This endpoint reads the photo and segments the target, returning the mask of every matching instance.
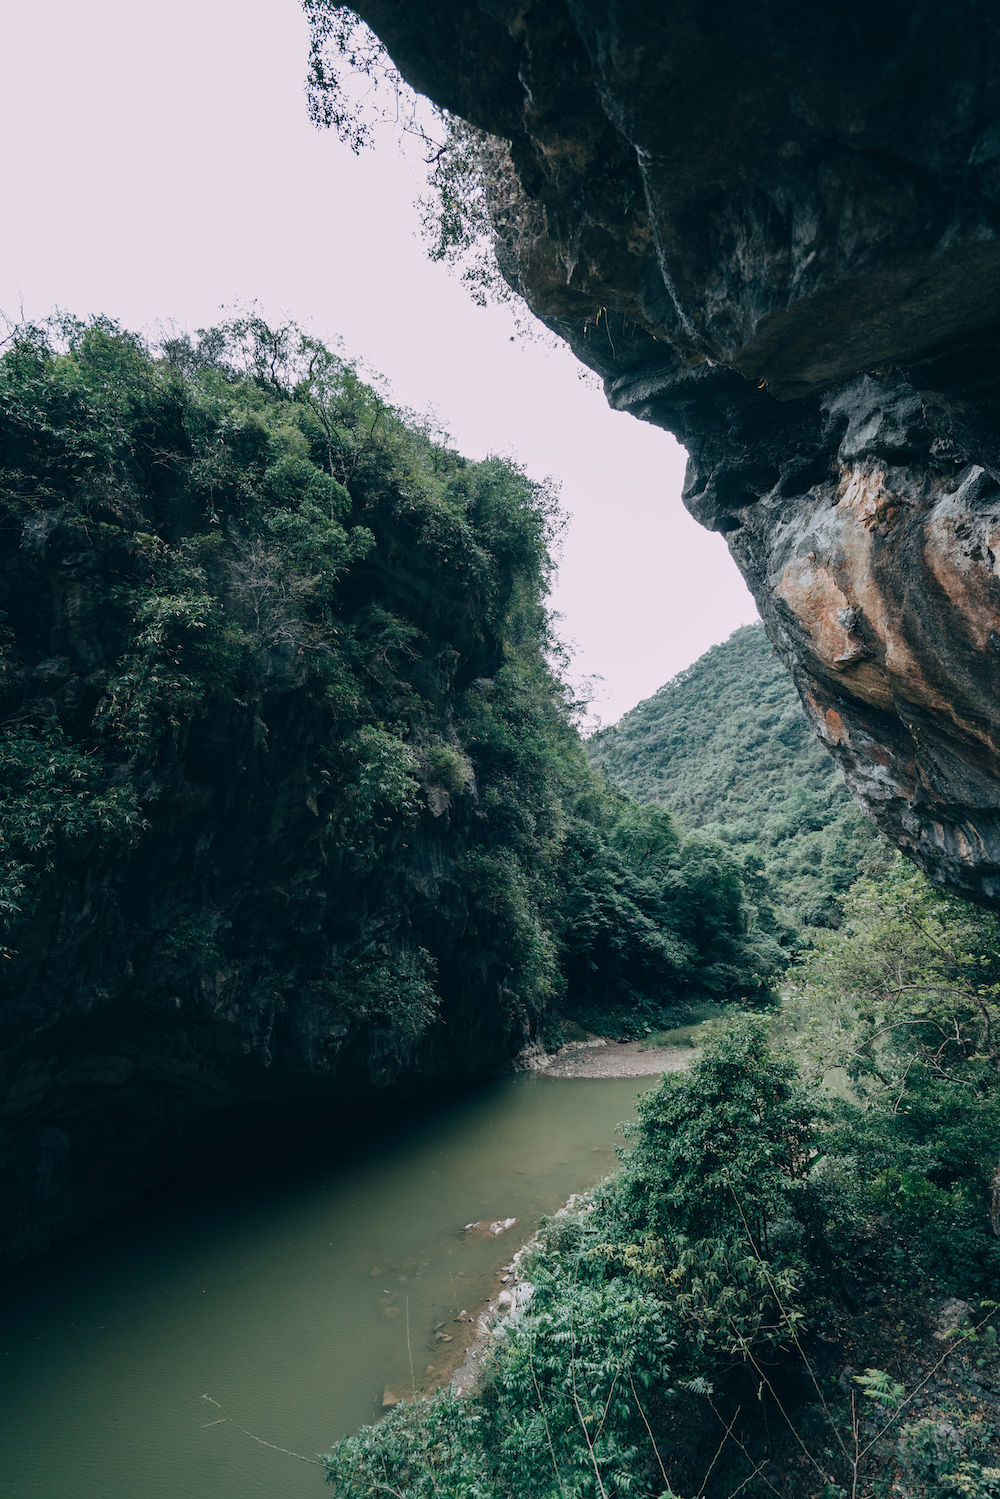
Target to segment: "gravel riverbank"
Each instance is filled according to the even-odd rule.
[[[570,1042],[552,1054],[541,1053],[527,1061],[531,1069],[547,1076],[585,1078],[647,1076],[687,1069],[694,1053],[690,1047],[644,1047],[638,1042],[619,1042],[593,1037],[583,1041]]]

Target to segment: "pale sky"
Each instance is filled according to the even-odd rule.
[[[426,259],[418,238],[419,159],[401,158],[389,133],[360,158],[309,122],[305,103],[306,26],[295,0],[172,0],[168,6],[132,0],[49,0],[43,5],[6,5],[0,19],[0,140],[4,141],[0,231],[0,309],[9,317],[104,313],[154,338],[162,325],[191,329],[220,320],[220,309],[253,303],[272,320],[288,315],[386,378],[395,401],[421,411],[431,409],[462,452],[475,459],[496,451],[516,458],[533,477],[556,479],[569,520],[553,600],[574,653],[574,678],[599,676],[594,707],[601,720],[610,723],[757,612],[721,539],[698,528],[680,502],[685,455],[670,436],[608,409],[600,391],[581,380],[571,353],[518,341],[507,311],[476,309],[456,276]]]

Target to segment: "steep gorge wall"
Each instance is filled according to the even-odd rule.
[[[938,880],[990,904],[1000,900],[1000,373],[1000,12],[987,0],[864,0],[824,7],[769,0],[753,7],[722,0],[650,6],[635,0],[544,0],[536,5],[474,0],[362,0],[357,6],[413,86],[480,128],[509,140],[522,195],[500,206],[499,264],[539,317],[603,378],[610,404],[676,433],[691,454],[684,500],[701,523],[724,533],[819,735],[843,767],[849,786],[882,829]]]
[[[103,319],[16,331],[0,361],[0,1267],[18,1263],[113,1210],[222,1132],[256,1142],[287,1123],[323,1140],[329,1120],[500,1069],[546,1023],[568,1015],[648,1031],[678,999],[761,993],[782,954],[749,917],[738,865],[708,839],[683,840],[662,808],[640,809],[591,774],[566,691],[551,668],[547,586],[555,497],[501,458],[470,463],[360,381],[354,367],[293,328],[273,330],[250,318],[151,349]]]
[[[271,651],[250,694],[221,693],[171,735],[162,755],[136,777],[141,827],[133,841],[91,830],[60,839],[34,909],[14,925],[5,954],[0,1041],[0,1268],[14,1266],[101,1219],[196,1154],[204,1156],[227,1118],[271,1115],[294,1131],[342,1133],[344,1112],[384,1107],[393,1095],[424,1092],[497,1067],[525,1040],[526,1015],[498,1002],[497,989],[509,976],[476,950],[477,898],[461,871],[471,809],[455,808],[441,784],[423,788],[418,816],[387,831],[370,862],[343,846],[343,802],[317,749],[331,741],[331,715],[297,647]],[[69,524],[55,523],[30,560],[16,553],[0,581],[7,616],[21,624],[27,607],[38,610],[37,630],[22,630],[21,713],[45,700],[67,719],[88,712],[120,662],[120,643],[108,601],[110,558]],[[405,1004],[408,959],[419,941],[434,949],[437,1007]],[[446,725],[454,683],[442,693],[441,718]],[[115,774],[126,784],[135,774],[122,762]]]
[[[562,750],[581,758],[542,658],[545,503],[527,479],[498,460],[473,466],[407,424],[333,356],[309,345],[313,384],[295,366],[263,329],[269,376],[238,370],[188,347],[155,361],[136,339],[98,323],[56,343],[28,329],[0,360],[0,1267],[15,1265],[102,1217],[173,1168],[223,1116],[291,1110],[308,1119],[499,1069],[530,1035],[550,985],[552,939],[539,916],[559,809],[547,772]]]

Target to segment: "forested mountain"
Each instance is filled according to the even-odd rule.
[[[20,330],[0,360],[0,840],[0,935],[5,985],[0,1093],[9,1121],[0,1140],[1,1219],[14,1230],[16,1258],[101,1212],[160,1168],[189,1123],[233,1104],[312,1100],[320,1107],[405,1080],[409,1086],[500,1066],[528,1039],[572,1014],[635,1028],[684,996],[757,992],[775,963],[764,936],[747,930],[740,874],[730,854],[701,837],[682,839],[660,808],[639,808],[591,774],[563,687],[548,666],[547,586],[553,497],[506,461],[467,462],[362,382],[351,365],[293,329],[270,330],[253,318],[154,350],[105,321]]]
[[[788,921],[795,926],[827,926],[837,921],[838,901],[881,841],[848,795],[836,766],[812,733],[788,674],[772,650],[761,623],[739,629],[612,726],[593,735],[587,743],[591,761],[634,798],[667,806],[683,828],[703,830],[732,848],[754,870],[763,870]]]

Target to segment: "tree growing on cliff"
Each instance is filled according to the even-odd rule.
[[[378,36],[349,8],[326,0],[302,0],[310,35],[307,87],[309,114],[316,126],[332,129],[355,152],[371,146],[380,127],[419,149],[427,169],[428,193],[420,201],[423,235],[429,257],[455,269],[477,305],[500,302],[510,305],[522,336],[537,336],[538,327],[520,316],[523,307],[518,290],[518,254],[528,239],[538,236],[544,224],[543,210],[525,194],[511,157],[509,143],[423,100],[398,73]]]
[[[792,1010],[806,1029],[808,1051],[819,1067],[843,1066],[863,1096],[904,1095],[914,1067],[939,1082],[958,1085],[984,1097],[997,1089],[1000,1066],[1000,917],[938,888],[898,856],[885,877],[858,879],[844,900],[842,928],[827,935],[795,976],[796,999]]]

